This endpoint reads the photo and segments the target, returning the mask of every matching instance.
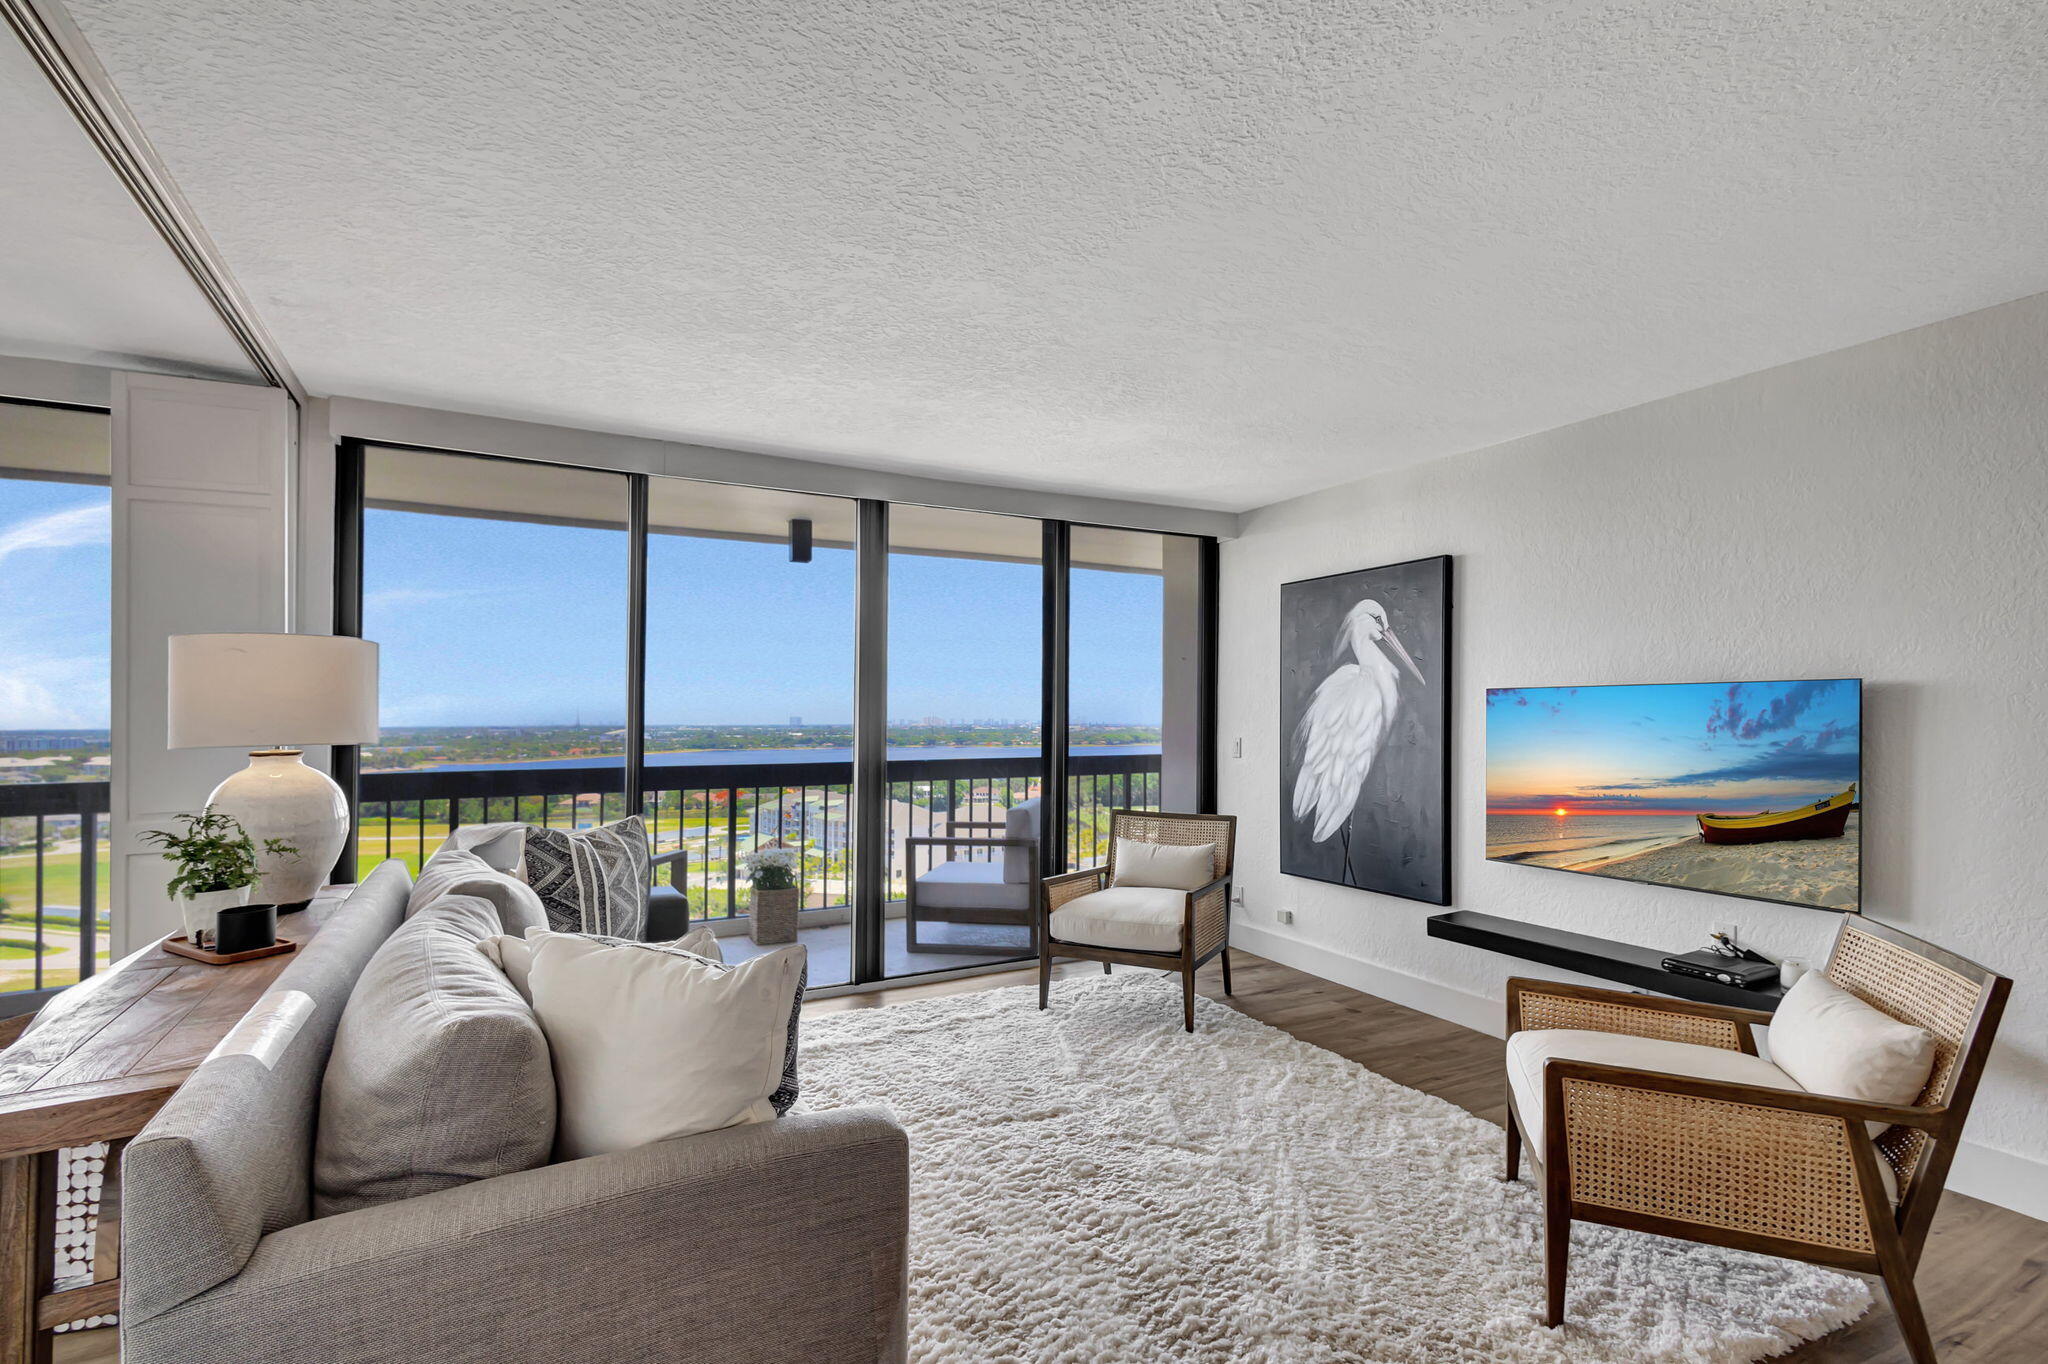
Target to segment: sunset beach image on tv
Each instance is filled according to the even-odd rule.
[[[1487,698],[1487,851],[1487,859],[1842,911],[1860,909],[1861,685],[1857,679],[1488,689]]]

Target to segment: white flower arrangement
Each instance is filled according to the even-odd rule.
[[[801,865],[801,855],[797,850],[783,847],[760,848],[742,857],[739,864],[755,888],[766,890],[795,888],[797,872]]]

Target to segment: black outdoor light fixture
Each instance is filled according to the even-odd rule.
[[[805,518],[794,518],[789,521],[789,535],[790,561],[794,563],[808,563],[812,561],[812,520]]]

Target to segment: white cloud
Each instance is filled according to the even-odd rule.
[[[365,594],[364,607],[366,611],[393,610],[408,607],[481,597],[489,594],[479,589],[432,588],[420,587],[398,587],[370,591]]]
[[[0,729],[69,729],[106,727],[109,713],[109,681],[105,659],[31,655],[11,649],[0,669]]]
[[[111,512],[107,504],[89,504],[32,517],[0,530],[0,563],[19,552],[109,544],[111,537]]]

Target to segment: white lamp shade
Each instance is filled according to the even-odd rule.
[[[254,633],[177,635],[169,637],[168,748],[293,746],[372,743],[378,739],[378,645],[352,637]]]

